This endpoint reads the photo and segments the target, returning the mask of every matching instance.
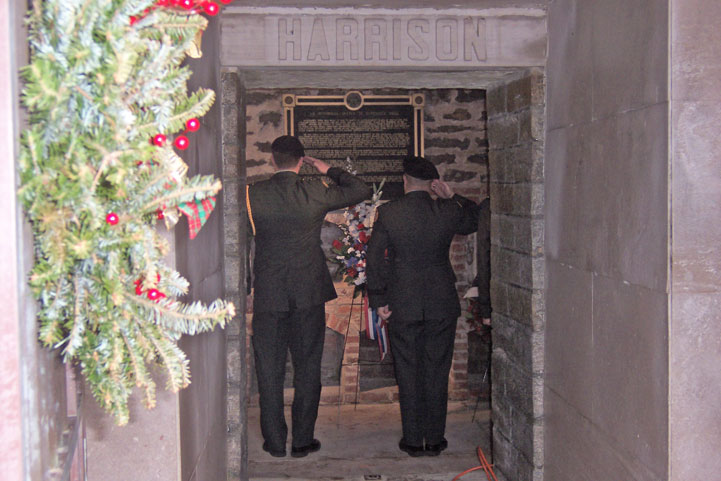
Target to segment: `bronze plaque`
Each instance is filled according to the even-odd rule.
[[[320,159],[333,166],[353,171],[368,183],[379,185],[384,178],[383,198],[395,198],[402,195],[402,161],[406,156],[423,155],[423,125],[422,108],[424,104],[424,94],[388,96],[365,96],[357,91],[351,91],[342,96],[304,96],[285,94],[283,98],[286,132],[299,138],[303,144],[307,155]],[[300,174],[310,176],[320,175],[304,166]]]

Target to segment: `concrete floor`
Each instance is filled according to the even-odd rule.
[[[321,450],[304,458],[290,458],[290,438],[288,442],[288,455],[283,458],[275,458],[262,451],[262,439],[259,426],[259,407],[249,407],[248,415],[249,457],[249,473],[251,481],[285,480],[302,481],[336,481],[340,480],[357,481],[450,481],[464,471],[480,464],[477,454],[477,447],[481,447],[490,462],[490,414],[486,406],[479,405],[474,417],[475,403],[449,402],[446,436],[450,447],[439,456],[412,458],[397,448],[401,433],[400,414],[398,404],[326,405],[320,407],[315,436],[322,444]],[[481,469],[464,475],[462,481],[486,481],[487,477]],[[286,419],[290,421],[290,411],[286,407]],[[495,473],[499,481],[503,481],[502,477]]]

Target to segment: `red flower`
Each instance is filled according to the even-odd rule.
[[[360,231],[361,230],[366,228],[363,223],[359,223],[357,227]]]
[[[115,225],[119,223],[119,219],[118,215],[114,212],[111,212],[107,214],[105,219],[107,224],[111,225]]]
[[[357,275],[357,271],[355,268],[351,267],[352,268],[348,268],[346,272],[348,276],[353,277],[354,277]]]
[[[369,238],[365,231],[361,231],[358,236],[359,240],[363,243],[367,243]]]
[[[355,250],[359,251],[363,250],[363,244],[359,243],[357,243],[353,246]]]
[[[340,250],[342,248],[342,244],[338,239],[334,239],[332,243],[333,248]]]

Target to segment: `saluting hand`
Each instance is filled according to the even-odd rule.
[[[431,183],[431,190],[439,197],[444,199],[448,199],[452,197],[454,193],[450,186],[446,183],[438,179],[434,179]]]
[[[326,174],[330,167],[331,166],[319,159],[314,158],[309,156],[304,156],[302,159],[303,162],[317,170],[322,174]]]

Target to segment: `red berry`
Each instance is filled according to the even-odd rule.
[[[181,150],[185,150],[189,145],[189,140],[186,136],[182,135],[181,135],[177,137],[176,138],[174,142],[174,143],[177,148]]]
[[[117,214],[113,212],[111,212],[106,215],[106,222],[110,225],[115,225],[119,222],[119,218]]]
[[[198,130],[200,126],[199,120],[196,118],[191,118],[186,122],[186,126],[187,130],[193,132]]]
[[[150,300],[154,300],[159,299],[162,293],[158,290],[153,288],[154,289],[149,289],[147,292],[147,296]]]
[[[166,140],[167,139],[165,135],[159,133],[154,136],[152,140],[153,144],[157,146],[163,146]]]
[[[135,291],[136,295],[142,295],[143,291],[143,289],[141,285],[139,283],[137,286],[136,284]]]
[[[206,14],[213,16],[217,15],[219,11],[219,6],[214,2],[210,1],[206,1],[202,3],[202,6]]]
[[[164,219],[164,214],[162,210],[158,209],[157,212],[157,219],[161,220]]]
[[[193,9],[194,4],[193,0],[181,0],[180,5],[182,7],[188,10],[190,10],[192,7]]]
[[[129,21],[130,25],[133,25],[139,20],[138,17],[134,16],[130,16],[130,20]]]
[[[224,4],[228,4],[232,2],[234,0],[222,0],[220,1]]]

